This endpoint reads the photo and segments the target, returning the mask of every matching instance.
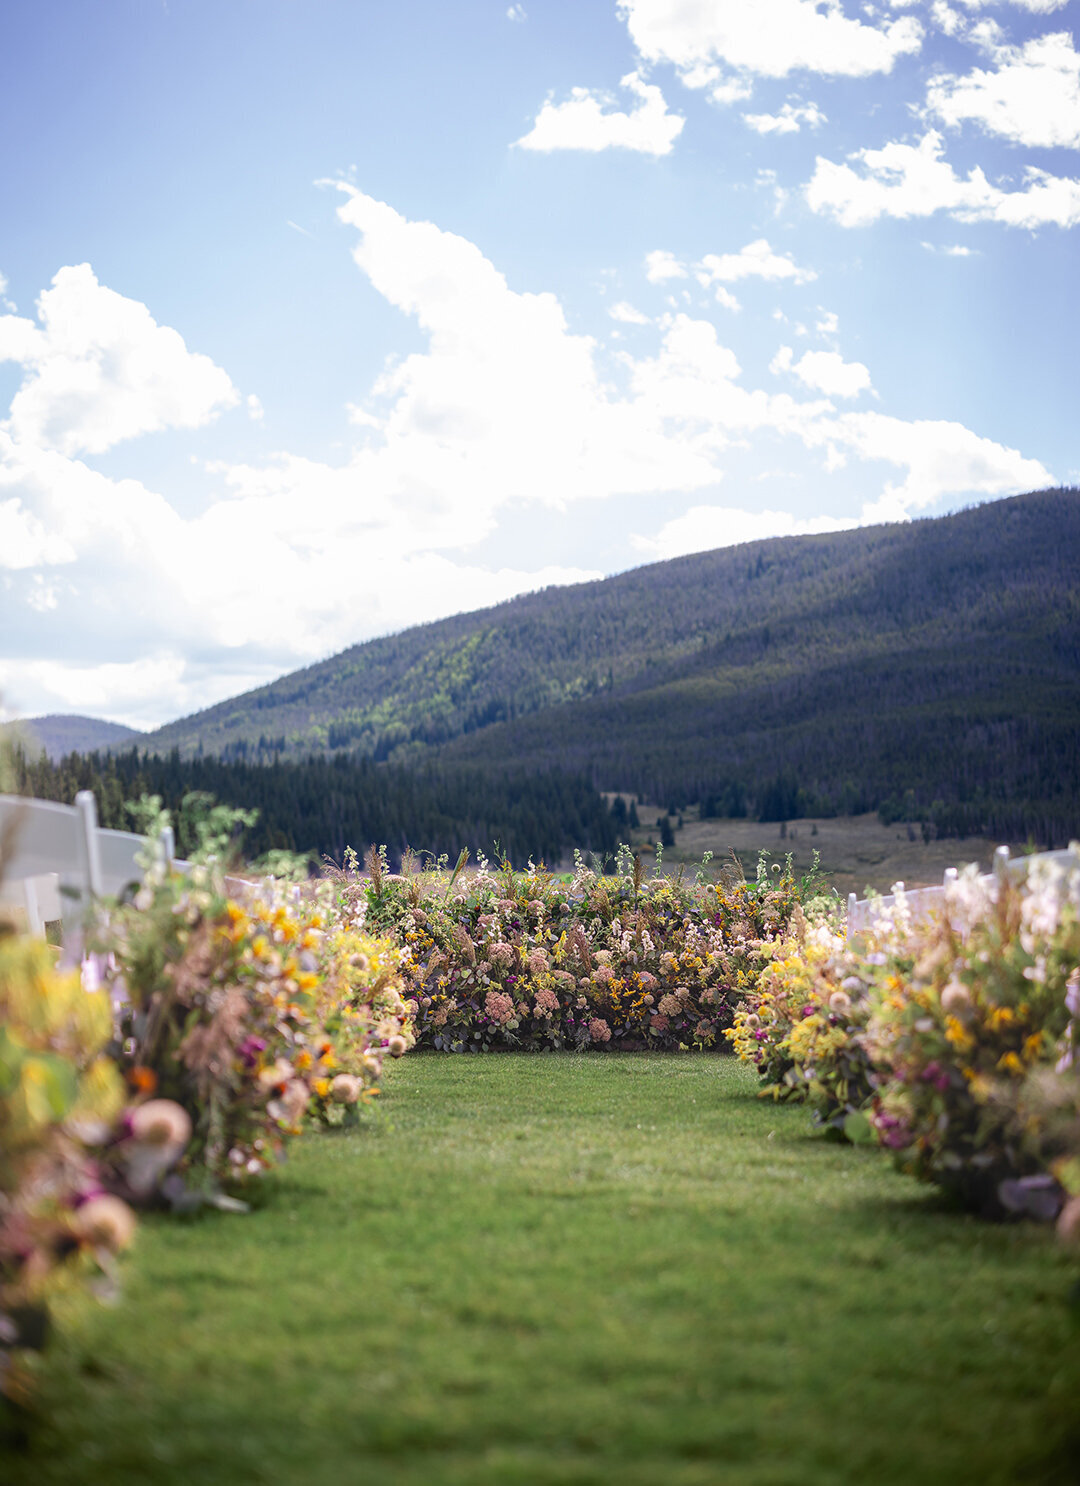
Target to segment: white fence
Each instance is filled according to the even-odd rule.
[[[947,888],[958,876],[958,868],[946,869],[942,886],[906,890],[902,881],[894,884],[892,895],[875,898],[858,900],[853,892],[848,895],[847,930],[850,935],[870,927],[875,908],[888,908],[895,904],[897,893],[903,893],[908,907],[915,918],[923,917],[943,907]],[[1018,882],[1024,879],[1031,864],[1036,861],[1055,861],[1064,866],[1077,864],[1080,857],[1075,846],[1065,850],[1011,858],[1008,846],[999,846],[995,852],[994,874],[1003,874]],[[988,880],[992,874],[987,874],[983,880]]]

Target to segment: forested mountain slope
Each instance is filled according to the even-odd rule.
[[[756,802],[772,787],[820,808],[873,807],[913,789],[925,814],[938,800],[942,822],[949,808],[1044,804],[1053,814],[1075,809],[1080,772],[1080,491],[1058,489],[1000,501],[938,519],[818,536],[763,541],[644,567],[597,583],[551,589],[363,645],[150,735],[149,746],[245,757],[330,748],[404,760],[437,752],[443,761],[584,770],[600,785],[689,800],[739,782]]]
[[[96,718],[71,714],[50,714],[26,720],[18,725],[17,735],[31,744],[42,747],[51,759],[57,760],[70,753],[109,749],[136,742],[144,736],[135,729]]]

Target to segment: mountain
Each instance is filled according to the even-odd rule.
[[[31,745],[44,749],[51,760],[56,761],[68,754],[110,750],[143,738],[144,734],[134,729],[100,719],[78,715],[51,714],[29,719],[17,725],[21,734]]]
[[[878,808],[936,819],[942,830],[980,823],[1017,835],[1010,809],[1047,840],[1080,818],[1080,490],[1058,489],[998,501],[945,517],[818,536],[771,539],[647,566],[597,582],[551,589],[367,643],[148,735],[147,746],[247,760],[343,749],[379,760],[585,772],[599,786],[678,803],[714,796],[780,814]]]

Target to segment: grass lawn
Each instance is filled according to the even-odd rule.
[[[42,1416],[26,1451],[0,1458],[3,1486],[288,1483],[407,1483],[411,1486],[617,1483],[621,1486],[812,1486],[816,1483],[1071,1483],[1080,1478],[1080,1315],[1067,1299],[1078,1269],[1040,1229],[980,1225],[896,1173],[882,1154],[827,1144],[810,1132],[806,1112],[756,1101],[752,1076],[728,1058],[660,1055],[451,1057],[413,1054],[389,1070],[383,1118],[364,1130],[305,1138],[252,1216],[144,1222],[119,1307],[84,1309],[54,1351],[41,1388]]]

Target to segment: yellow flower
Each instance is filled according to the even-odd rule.
[[[322,1098],[326,1098],[329,1094],[331,1086],[331,1081],[326,1078],[320,1078],[313,1081],[312,1086],[316,1095]]]
[[[1022,1074],[1024,1071],[1023,1064],[1015,1052],[1009,1051],[999,1059],[997,1066],[1001,1071],[1017,1074]]]
[[[975,1045],[975,1040],[955,1015],[946,1018],[945,1035],[950,1044],[961,1052],[970,1051]]]

